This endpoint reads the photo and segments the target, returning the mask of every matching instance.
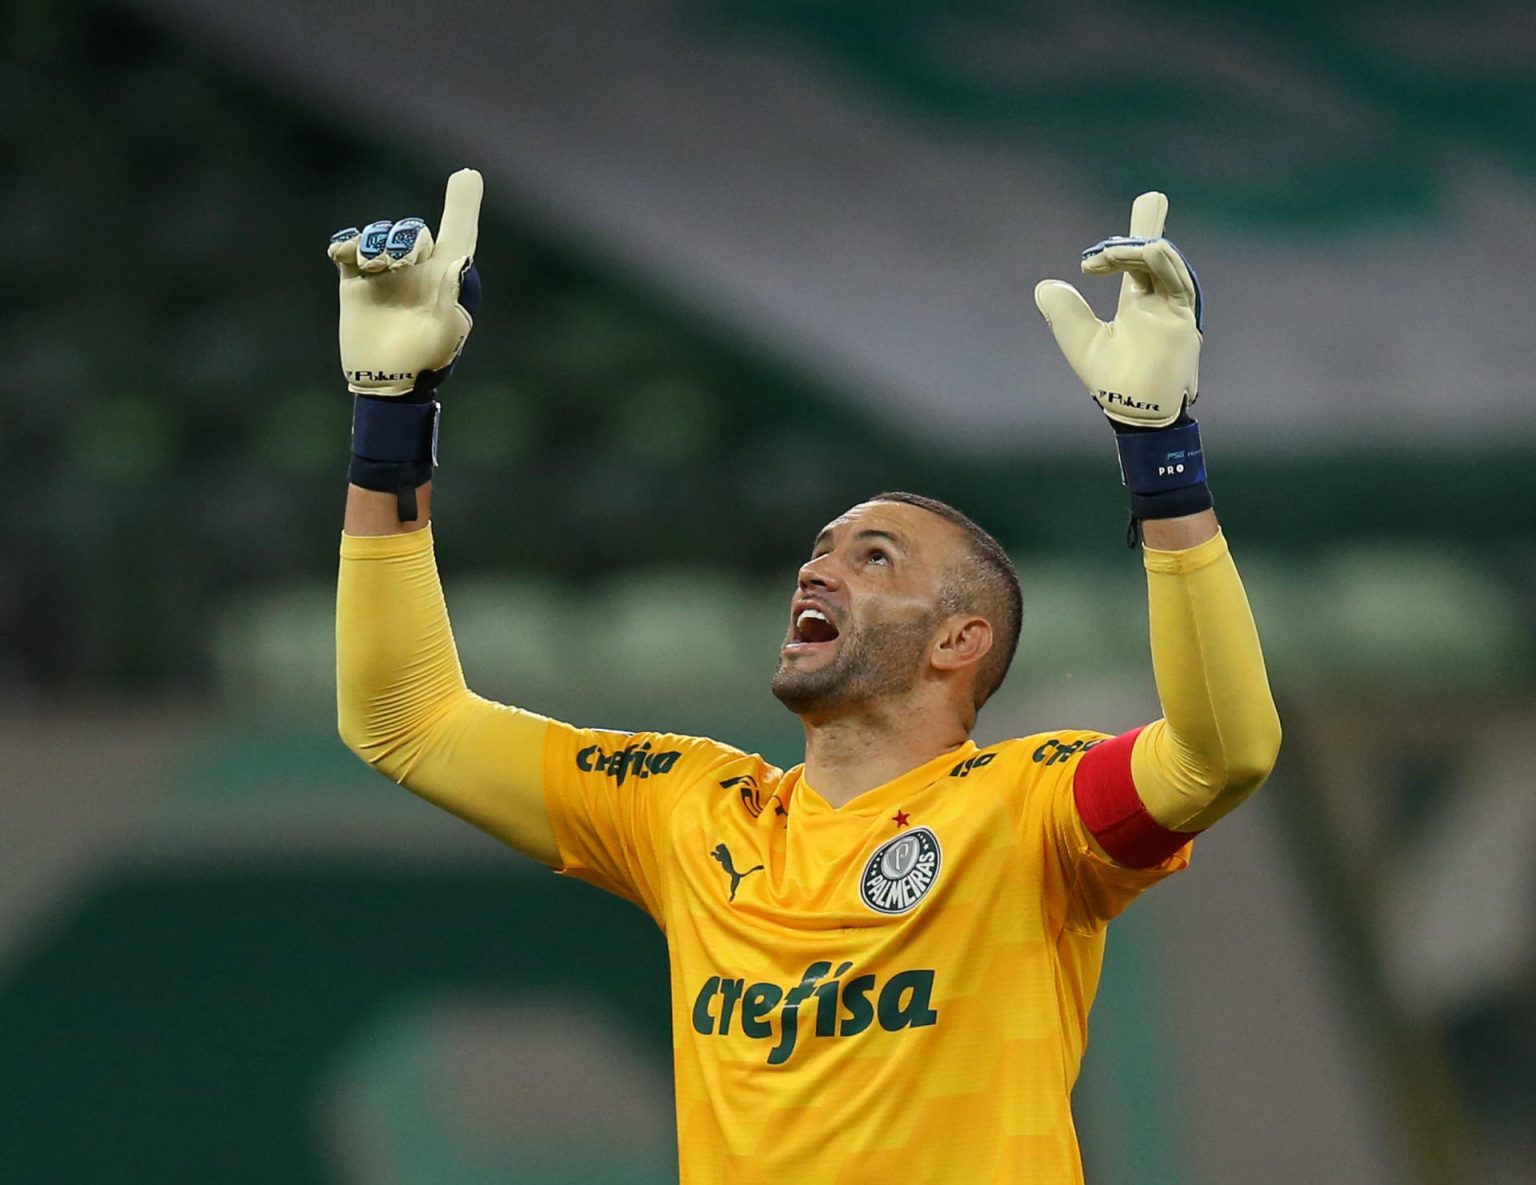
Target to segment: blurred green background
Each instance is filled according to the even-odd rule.
[[[489,184],[478,257],[488,292],[473,342],[448,391],[437,498],[439,551],[465,667],[476,690],[583,723],[705,732],[793,764],[799,731],[765,691],[794,569],[823,522],[878,489],[909,488],[954,502],[995,532],[1020,562],[1028,613],[1018,666],[981,727],[991,737],[1061,725],[1126,728],[1153,713],[1139,566],[1123,546],[1124,505],[1106,435],[1029,308],[1032,284],[1118,225],[1136,191],[1163,187],[1212,303],[1203,409],[1219,508],[1253,599],[1288,736],[1273,787],[1203,844],[1197,867],[1118,922],[1077,1104],[1091,1181],[1510,1183],[1536,1180],[1536,801],[1529,772],[1536,553],[1524,247],[1536,236],[1536,35],[1519,5],[1264,4],[1243,13],[1182,0],[1072,14],[1035,4],[702,0],[447,7],[430,19],[393,7],[19,1],[0,13],[0,216],[7,225],[0,439],[12,464],[12,552],[0,571],[0,804],[0,1181],[17,1182],[665,1181],[672,1169],[664,951],[647,919],[586,887],[559,883],[367,773],[333,735],[332,598],[349,410],[336,365],[329,232],[382,216],[435,215],[446,170],[477,163]]]

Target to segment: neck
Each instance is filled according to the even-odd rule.
[[[965,743],[970,735],[962,721],[933,704],[883,702],[863,705],[833,715],[801,718],[806,734],[805,779],[831,806],[842,807],[859,794],[890,781]]]

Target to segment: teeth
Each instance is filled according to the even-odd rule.
[[[809,608],[802,611],[796,622],[797,627],[802,627],[804,623],[807,619],[812,619],[819,620],[830,623],[828,618],[821,612],[813,608]]]

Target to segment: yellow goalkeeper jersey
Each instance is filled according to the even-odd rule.
[[[1123,868],[1095,854],[1073,798],[1074,772],[1104,734],[1072,731],[1045,733],[980,749],[970,742],[834,810],[805,780],[799,767],[786,772],[723,744],[688,736],[584,730],[550,721],[543,746],[546,803],[565,871],[630,899],[648,911],[667,934],[682,1185],[922,1183],[1065,1185],[1083,1180],[1069,1099],[1083,1053],[1088,1012],[1099,979],[1106,923],[1143,889],[1186,864],[1188,846],[1151,869]]]
[[[464,684],[427,530],[397,536],[345,537],[338,595],[338,705],[341,734],[375,768],[517,848],[641,904],[667,933],[682,1185],[854,1185],[864,1183],[1065,1185],[1083,1180],[1069,1103],[1102,961],[1104,927],[1140,890],[1187,863],[1188,839],[1244,799],[1271,769],[1280,736],[1251,614],[1222,535],[1183,551],[1145,553],[1154,670],[1165,717],[1133,733],[1046,732],[979,750],[970,742],[834,810],[802,777],[709,739],[580,729],[476,697]]]

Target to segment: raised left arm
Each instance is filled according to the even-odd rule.
[[[1198,394],[1198,365],[1203,336],[1203,297],[1196,275],[1163,231],[1168,199],[1156,192],[1140,195],[1132,209],[1131,234],[1105,240],[1083,253],[1085,274],[1123,274],[1115,320],[1101,323],[1073,286],[1049,279],[1036,287],[1036,300],[1067,360],[1112,423],[1131,505],[1132,531],[1141,530],[1147,571],[1153,666],[1164,717],[1145,728],[1098,746],[1082,759],[1074,786],[1078,810],[1100,850],[1125,866],[1149,867],[1160,862],[1251,794],[1269,775],[1279,751],[1280,729],[1251,612],[1212,507],[1198,425],[1188,413]]]

